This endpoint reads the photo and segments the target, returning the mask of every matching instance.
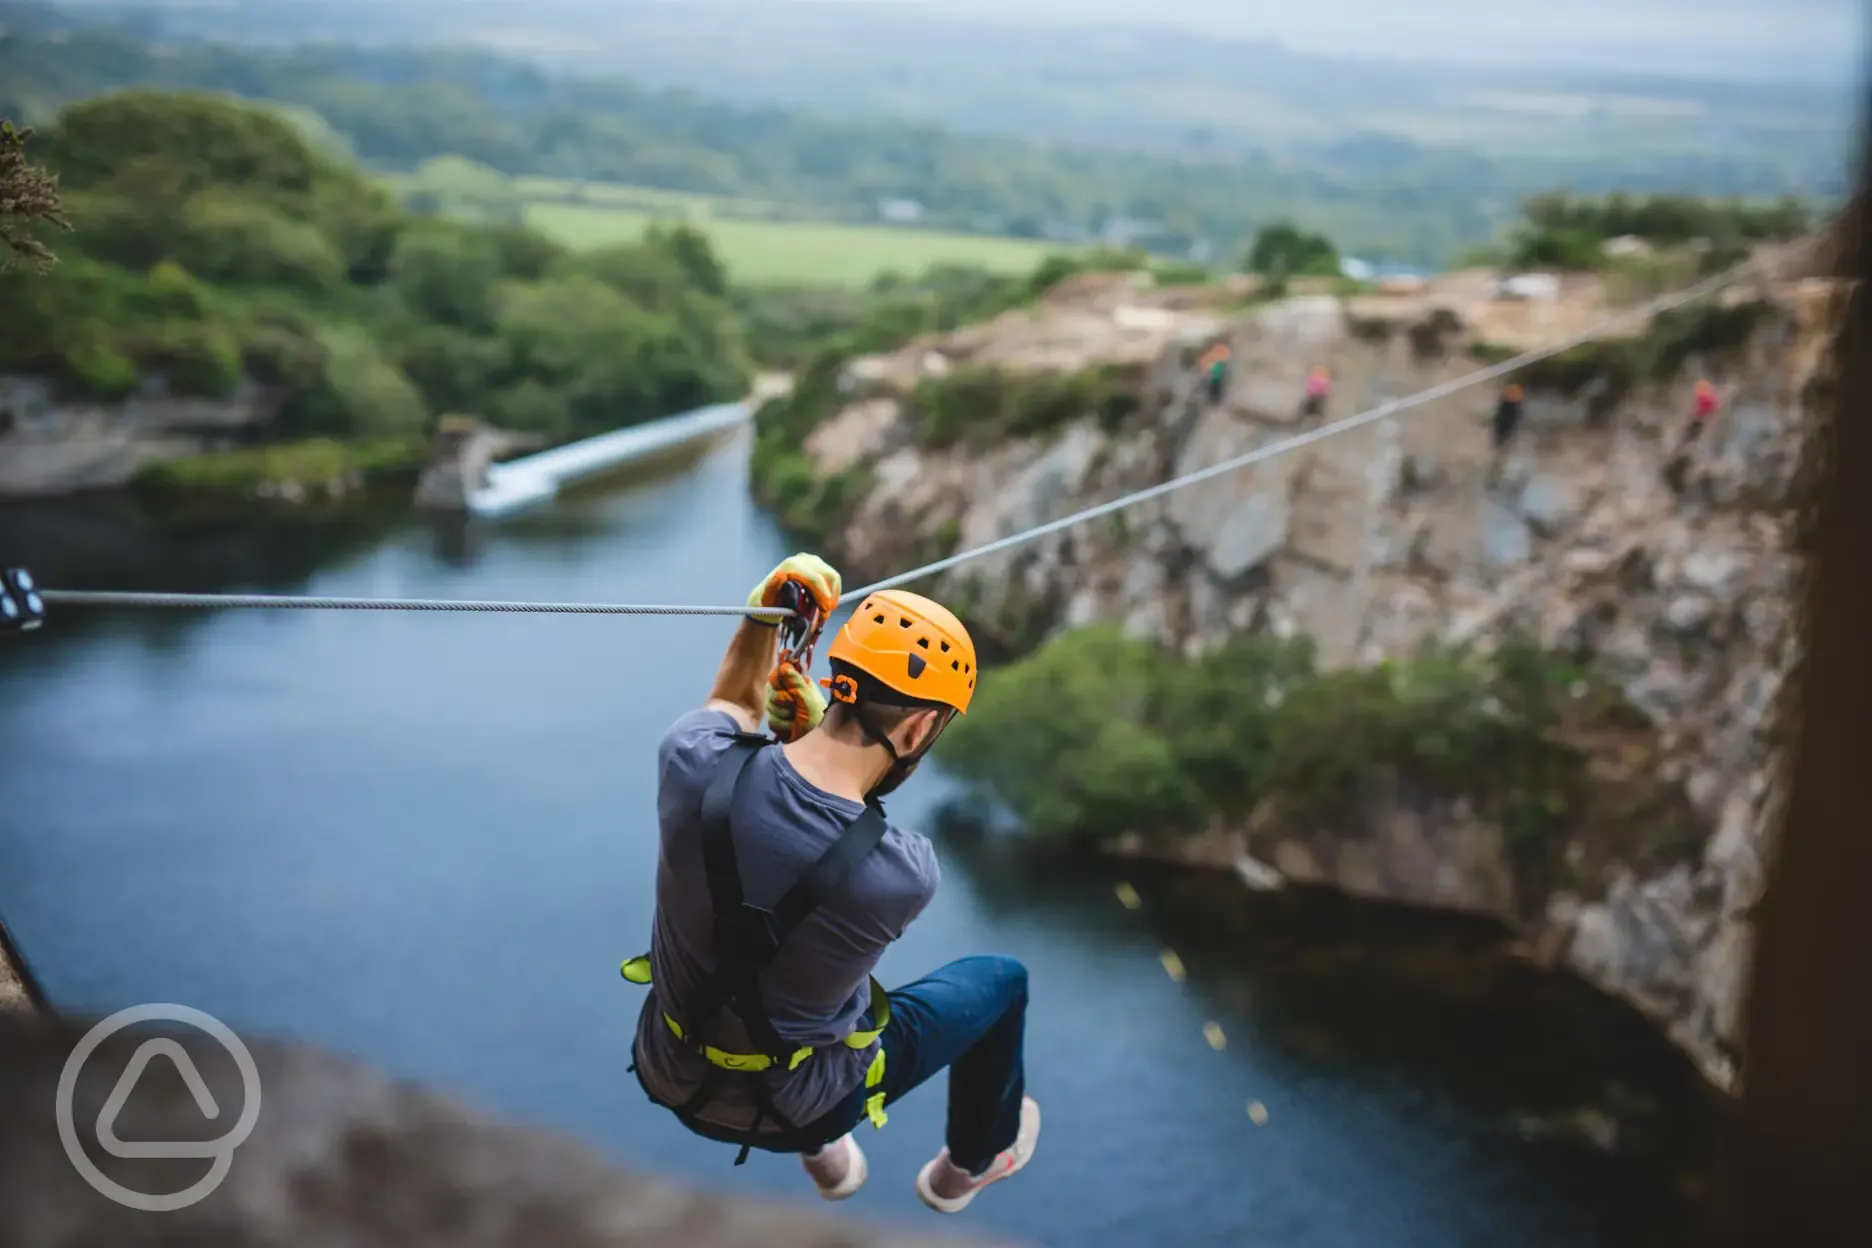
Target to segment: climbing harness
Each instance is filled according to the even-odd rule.
[[[1289,453],[1492,380],[1711,295],[1748,277],[1759,262],[1750,260],[1680,290],[1618,313],[1589,329],[1428,388],[1217,463],[932,562],[846,593],[848,599],[902,586],[1191,486]],[[547,603],[201,594],[174,594],[41,589],[39,595],[45,605],[201,608],[347,609],[645,615],[726,615],[786,618],[785,608]],[[0,631],[10,626],[0,618]]]
[[[770,969],[789,937],[817,907],[838,894],[861,861],[879,844],[888,828],[881,805],[872,800],[807,871],[768,909],[746,900],[733,846],[732,811],[750,760],[772,741],[758,734],[737,733],[710,778],[700,803],[701,845],[713,913],[712,943],[716,966],[686,1023],[665,1007],[661,1017],[672,1035],[711,1067],[696,1092],[678,1106],[650,1098],[672,1110],[685,1126],[702,1134],[696,1115],[719,1094],[726,1079],[739,1078],[749,1082],[756,1115],[746,1135],[756,1136],[765,1120],[779,1124],[784,1142],[810,1149],[826,1142],[799,1138],[801,1128],[774,1106],[765,1072],[796,1069],[815,1054],[815,1047],[788,1044],[774,1029],[760,986],[761,975]],[[889,997],[875,978],[870,978],[870,1027],[854,1031],[837,1043],[859,1051],[878,1045],[865,1074],[865,1114],[876,1129],[887,1122],[882,1085],[886,1059],[880,1036],[890,1020]],[[716,1048],[704,1038],[729,1010],[759,1051],[737,1052]],[[623,961],[620,970],[625,981],[652,986],[651,958],[646,954]],[[745,1137],[733,1164],[744,1165],[752,1145]]]

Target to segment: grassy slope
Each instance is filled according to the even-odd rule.
[[[883,271],[919,272],[936,263],[965,263],[1007,272],[1027,271],[1055,247],[1032,241],[933,231],[805,222],[765,222],[714,218],[695,223],[708,233],[733,279],[744,282],[796,281],[829,284],[862,284]],[[634,240],[656,217],[641,210],[594,205],[532,202],[525,207],[526,221],[575,249]]]

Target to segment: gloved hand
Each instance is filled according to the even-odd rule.
[[[782,662],[770,676],[767,709],[767,724],[782,742],[792,742],[817,727],[824,715],[828,703],[814,681],[790,662]]]
[[[797,582],[809,593],[817,605],[822,617],[829,615],[837,606],[842,588],[840,574],[826,562],[815,555],[800,553],[786,559],[764,580],[751,591],[747,600],[747,607],[772,607],[780,605],[780,592],[788,582]],[[760,623],[770,625],[778,624],[774,617],[749,617]]]

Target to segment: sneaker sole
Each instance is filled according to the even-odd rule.
[[[1019,1172],[1031,1161],[1040,1131],[1041,1119],[1039,1107],[1030,1097],[1023,1100],[1019,1135],[1015,1144],[1016,1160],[1010,1168],[985,1180],[963,1196],[951,1199],[938,1196],[931,1186],[930,1175],[939,1157],[929,1162],[919,1171],[915,1185],[918,1197],[927,1207],[939,1213],[950,1214],[960,1213],[986,1188]]]

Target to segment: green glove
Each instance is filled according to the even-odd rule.
[[[782,742],[794,741],[817,727],[823,718],[827,705],[826,700],[813,680],[789,662],[782,662],[770,676],[767,706],[767,723]]]
[[[780,605],[780,592],[790,582],[798,583],[809,593],[817,605],[822,617],[829,615],[837,606],[842,588],[840,574],[823,560],[814,555],[801,552],[785,560],[749,593],[747,607],[774,607]],[[772,626],[779,622],[775,617],[748,617],[756,622]]]

